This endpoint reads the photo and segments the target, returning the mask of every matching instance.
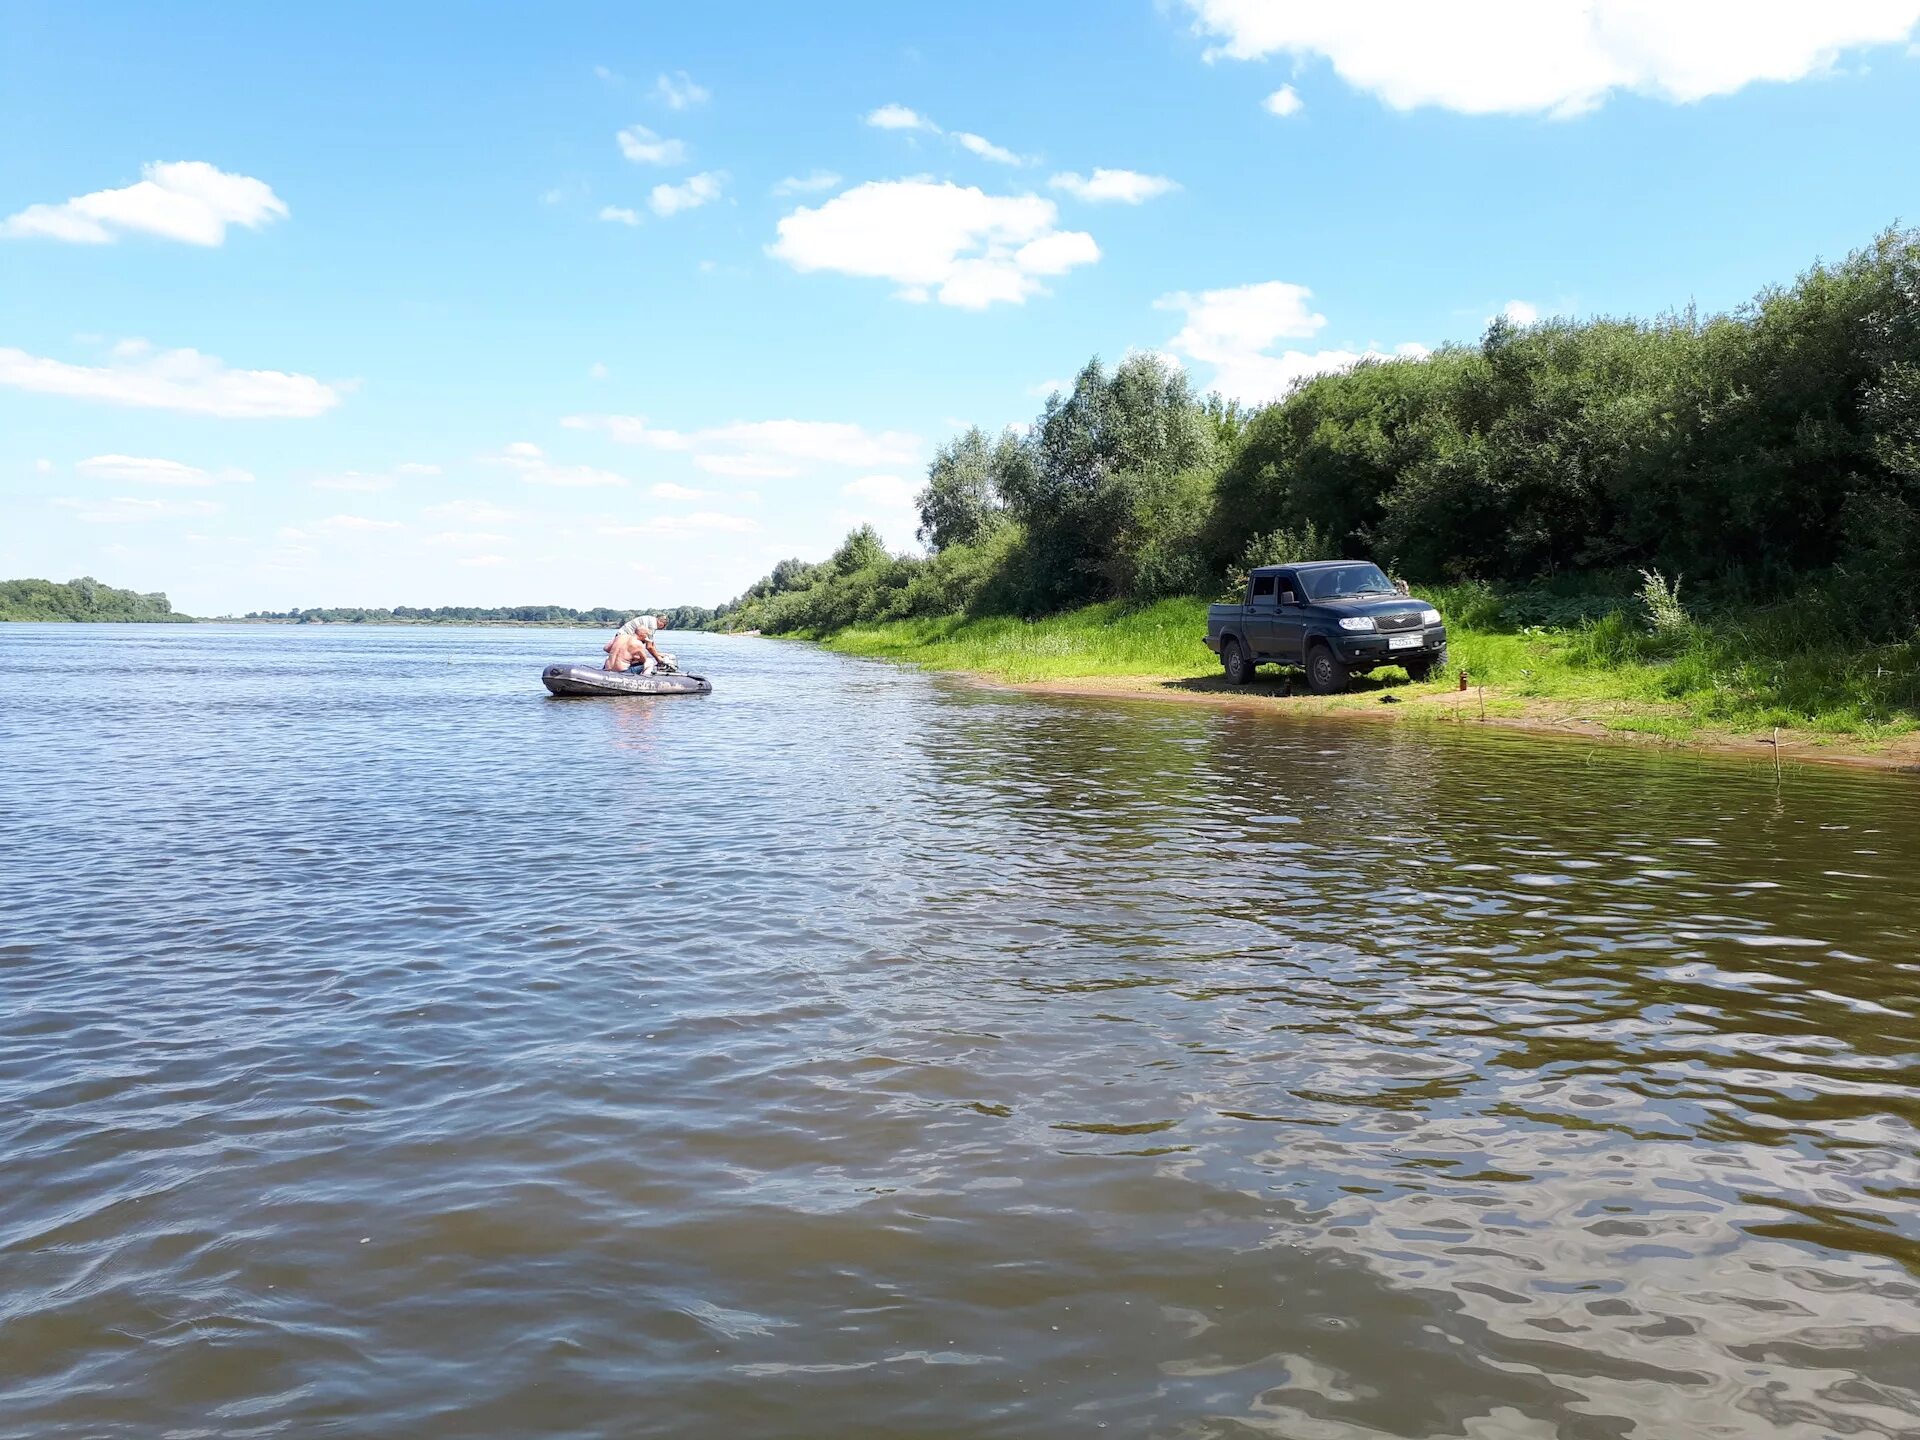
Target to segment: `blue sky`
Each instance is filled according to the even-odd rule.
[[[935,446],[961,426],[1021,423],[1090,356],[1158,349],[1241,399],[1272,399],[1294,376],[1379,354],[1476,339],[1488,317],[1726,309],[1920,210],[1920,0],[1831,0],[1825,4],[1539,0],[1102,0],[1071,4],[121,5],[0,1],[0,572],[163,589],[194,614],[332,604],[715,603],[791,553],[817,559],[861,519],[909,547],[912,496]]]

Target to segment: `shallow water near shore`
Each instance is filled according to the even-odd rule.
[[[448,628],[0,626],[0,1436],[830,1436],[1905,1436],[1920,1427],[1920,786],[1908,777],[1798,772],[1551,742],[1013,694],[765,640],[672,636],[711,697],[558,701],[540,691],[541,664],[596,653],[587,632]]]

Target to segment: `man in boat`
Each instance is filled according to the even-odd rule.
[[[640,614],[631,618],[617,631],[612,641],[603,647],[608,657],[603,668],[609,671],[629,671],[638,661],[643,674],[652,674],[657,669],[671,663],[658,647],[655,636],[658,631],[667,628],[667,618],[663,615]]]

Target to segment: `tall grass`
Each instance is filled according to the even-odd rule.
[[[1445,683],[1459,670],[1511,697],[1592,704],[1601,723],[1678,735],[1709,727],[1739,733],[1787,728],[1879,741],[1920,728],[1920,641],[1867,647],[1839,641],[1824,627],[1817,607],[1785,606],[1690,620],[1686,626],[1656,629],[1639,606],[1625,599],[1530,595],[1506,596],[1470,586],[1427,592],[1449,618],[1450,666]],[[833,634],[825,643],[842,653],[902,660],[1018,682],[1110,676],[1199,677],[1219,674],[1218,660],[1205,647],[1206,601],[1176,598],[1138,609],[1110,602],[1039,620],[950,617],[856,625]],[[1579,617],[1559,624],[1516,624],[1509,615],[1550,611],[1557,606]],[[1397,682],[1402,672],[1387,668],[1378,678]]]

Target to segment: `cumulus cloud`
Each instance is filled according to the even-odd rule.
[[[352,514],[336,514],[315,523],[310,529],[331,535],[351,534],[369,534],[398,530],[404,528],[401,522],[373,518]]]
[[[638,212],[630,208],[608,205],[602,207],[597,216],[603,222],[616,223],[635,228],[643,222]]]
[[[110,364],[99,366],[76,365],[0,347],[0,385],[38,393],[63,395],[121,405],[232,418],[308,418],[325,413],[340,402],[341,390],[308,375],[274,371],[230,369],[220,360],[191,349],[156,351],[145,341],[128,340],[114,347]]]
[[[861,184],[815,208],[801,207],[777,223],[777,239],[768,252],[802,272],[826,270],[893,281],[901,298],[979,309],[1000,302],[1017,304],[1045,291],[1041,280],[1099,260],[1100,252],[1091,234],[1056,229],[1057,206],[1038,196],[991,196],[976,188],[918,179]]]
[[[1792,81],[1829,68],[1847,50],[1907,41],[1920,17],[1920,0],[1830,0],[1822,5],[1790,0],[1695,0],[1660,5],[1643,0],[1460,0],[1443,5],[1391,0],[1187,0],[1199,30],[1217,40],[1208,58],[1324,57],[1344,81],[1400,110],[1431,105],[1473,114],[1542,112],[1566,117],[1591,110],[1616,91],[1631,91],[1681,103],[1729,94],[1757,81]]]
[[[710,97],[710,92],[698,84],[684,71],[678,71],[674,75],[660,74],[656,81],[654,95],[671,110],[680,111],[706,102]]]
[[[323,490],[360,493],[378,493],[390,489],[402,479],[409,478],[439,476],[442,468],[432,464],[408,462],[396,465],[386,472],[343,471],[316,477],[312,482],[314,488]]]
[[[1149,175],[1123,169],[1096,168],[1088,178],[1074,172],[1062,172],[1051,177],[1049,185],[1086,202],[1113,202],[1136,205],[1180,188],[1177,183],[1165,177]]]
[[[920,487],[914,482],[894,475],[876,474],[858,478],[842,486],[842,493],[848,497],[895,509],[913,506]]]
[[[536,445],[530,442],[513,442],[496,455],[483,457],[484,462],[515,471],[525,483],[558,488],[624,487],[630,483],[627,478],[613,472],[582,465],[567,465],[554,462]]]
[[[876,108],[864,117],[864,123],[875,128],[891,130],[922,130],[939,133],[940,127],[911,109],[898,104],[890,103]]]
[[[1292,85],[1284,85],[1267,96],[1263,103],[1263,108],[1273,115],[1283,118],[1296,114],[1303,108],[1304,102]]]
[[[651,486],[648,492],[651,498],[669,501],[694,501],[711,498],[713,492],[684,486],[670,482],[660,482]]]
[[[175,487],[208,487],[222,483],[247,483],[255,477],[245,470],[231,469],[213,472],[169,459],[106,454],[87,458],[75,463],[75,472],[83,477],[114,482]]]
[[[55,507],[69,512],[76,521],[87,524],[136,524],[165,519],[202,518],[219,513],[221,507],[213,502],[202,500],[170,500],[123,497],[95,500],[60,497],[49,502]]]
[[[472,499],[460,499],[426,507],[420,512],[424,517],[448,524],[478,527],[514,524],[520,519],[518,514],[491,502]]]
[[[787,196],[816,193],[834,188],[841,183],[842,178],[838,173],[826,170],[815,170],[803,177],[785,177],[773,187],[772,193],[777,196]]]
[[[705,172],[691,177],[679,185],[660,184],[653,187],[649,197],[649,205],[655,214],[664,218],[703,206],[720,197],[727,177],[724,172]]]
[[[859,425],[835,422],[784,420],[740,422],[685,432],[656,426],[636,415],[569,416],[561,421],[564,428],[601,430],[618,441],[689,456],[695,465],[711,474],[740,478],[786,478],[824,467],[863,468],[917,463],[922,448],[919,436],[899,431],[871,431]]]
[[[619,131],[616,136],[617,143],[624,157],[635,164],[676,165],[684,163],[688,157],[688,148],[682,140],[661,137],[647,127],[636,125]]]
[[[127,187],[92,192],[57,204],[35,204],[0,221],[0,236],[15,238],[38,237],[79,244],[107,244],[128,233],[147,234],[194,245],[221,246],[229,224],[255,229],[287,216],[288,208],[264,181],[222,171],[204,161],[153,162],[142,167],[143,180]]]
[[[1532,303],[1521,299],[1514,299],[1507,302],[1500,312],[1502,316],[1515,325],[1524,327],[1534,325],[1539,319],[1539,308]]]
[[[1310,339],[1326,326],[1326,318],[1310,307],[1311,292],[1300,285],[1274,281],[1197,293],[1179,292],[1160,298],[1155,307],[1185,312],[1185,323],[1166,348],[1179,361],[1212,367],[1211,389],[1247,403],[1263,403],[1283,397],[1304,378],[1350,368],[1363,360],[1425,355],[1425,347],[1415,344],[1400,345],[1391,356],[1379,351],[1273,349],[1284,339]]]
[[[684,516],[659,516],[635,523],[606,523],[597,528],[601,536],[627,538],[677,538],[699,534],[722,533],[748,533],[759,529],[757,523],[750,518],[714,512],[697,512]]]
[[[1011,151],[995,144],[980,135],[968,132],[955,132],[953,140],[972,154],[996,163],[1013,166],[1019,166],[1025,163],[1022,157]]]

